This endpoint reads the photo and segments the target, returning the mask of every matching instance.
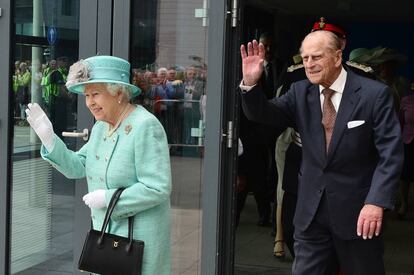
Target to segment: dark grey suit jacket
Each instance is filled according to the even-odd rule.
[[[323,193],[327,196],[333,231],[339,237],[343,239],[350,239],[359,238],[356,234],[357,221],[360,211],[364,204],[371,204],[390,209],[394,208],[394,199],[403,162],[403,149],[400,127],[393,106],[393,101],[390,89],[381,83],[357,75],[348,70],[346,84],[338,111],[330,147],[329,154],[325,154],[325,140],[324,131],[321,121],[322,117],[319,87],[305,80],[294,83],[285,95],[268,101],[260,91],[260,85],[242,95],[244,111],[248,119],[280,127],[293,127],[301,134],[303,154],[302,164],[299,176],[298,199],[294,222],[296,230],[305,231],[313,220]],[[365,121],[362,125],[352,128],[348,128],[348,121],[361,120]]]

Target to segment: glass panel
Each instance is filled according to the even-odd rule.
[[[201,179],[203,156],[203,145],[205,110],[206,86],[207,19],[202,17],[207,7],[207,0],[187,0],[183,1],[175,0],[145,0],[137,2],[133,1],[131,13],[131,31],[130,59],[133,69],[133,82],[143,90],[137,101],[156,115],[165,128],[169,142],[172,165],[173,183],[173,191],[171,196],[172,208],[172,274],[200,274],[201,236]]]
[[[74,208],[74,185],[40,158],[39,151],[41,143],[26,121],[24,111],[29,102],[36,102],[44,109],[51,120],[56,134],[61,136],[62,131],[75,130],[77,98],[68,93],[64,85],[68,68],[74,60],[78,60],[79,0],[56,1],[52,0],[15,0],[15,8],[15,69],[12,79],[13,83],[14,115],[13,120],[14,128],[13,145],[12,198],[11,221],[11,274],[68,274],[73,272],[73,230]],[[63,139],[69,148],[74,149],[74,141]]]

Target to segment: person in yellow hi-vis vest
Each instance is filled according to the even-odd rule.
[[[15,99],[16,107],[15,109],[16,111],[15,117],[20,117],[20,119],[24,120],[26,116],[25,111],[29,102],[30,94],[30,90],[31,74],[29,70],[27,69],[27,65],[25,62],[21,62],[19,66],[19,71],[16,75],[15,82],[17,88],[16,93],[16,101]]]
[[[20,61],[15,61],[15,68],[14,73],[12,79],[12,86],[13,96],[16,97],[16,95],[18,88],[18,83],[17,79],[18,75],[20,72],[19,65],[20,67]],[[14,107],[14,117],[19,117],[20,113],[20,106],[18,106],[17,102],[15,102]]]
[[[55,84],[57,83],[52,83],[51,78],[52,74],[57,70],[57,64],[56,60],[51,60],[49,63],[48,67],[44,70],[43,75],[41,80],[42,94],[43,106],[49,115],[50,113],[50,109],[51,97],[54,96],[58,96],[59,92],[59,87]]]
[[[67,127],[67,108],[68,100],[67,91],[65,87],[66,80],[67,76],[67,70],[62,66],[62,62],[55,60],[51,60],[49,63],[49,67],[45,69],[41,83],[42,87],[42,93],[43,103],[45,108],[50,115],[51,120],[55,126],[57,135],[62,138],[61,134]]]

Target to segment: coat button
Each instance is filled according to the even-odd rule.
[[[101,176],[100,178],[100,181],[103,182],[104,182],[104,180]]]
[[[97,155],[96,156],[96,160],[99,160],[100,157]]]
[[[107,157],[105,157],[105,161],[107,162],[109,158]]]
[[[106,137],[104,137],[103,140],[106,141]]]
[[[115,142],[116,140],[114,137],[112,141]]]

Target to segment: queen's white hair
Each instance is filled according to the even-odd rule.
[[[132,92],[130,88],[128,86],[120,84],[112,83],[106,83],[106,87],[108,92],[112,95],[115,96],[119,90],[120,91],[121,91],[127,101],[130,101],[132,97]]]

